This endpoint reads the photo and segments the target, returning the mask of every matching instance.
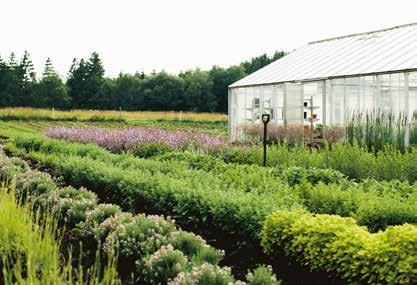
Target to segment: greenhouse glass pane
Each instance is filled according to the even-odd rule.
[[[417,72],[412,72],[410,73],[409,74],[409,114],[410,118],[414,118],[417,119],[416,117],[417,113]]]
[[[285,111],[286,109],[285,119],[287,124],[303,124],[303,109],[302,84],[288,83],[285,84],[286,94],[286,105]]]

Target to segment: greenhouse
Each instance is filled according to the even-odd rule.
[[[386,29],[311,42],[229,86],[229,139],[233,141],[246,139],[246,130],[251,126],[260,124],[262,114],[270,114],[272,124],[287,126],[320,127],[325,135],[327,127],[336,126],[344,126],[352,115],[376,112],[404,117],[406,121],[411,121],[417,111],[417,23]]]

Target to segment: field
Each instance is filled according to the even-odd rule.
[[[357,144],[334,144],[312,153],[302,145],[290,146],[284,143],[269,146],[267,167],[261,167],[262,151],[260,145],[232,145],[227,142],[227,123],[223,115],[187,114],[169,113],[130,113],[117,118],[118,112],[59,112],[12,109],[0,114],[0,137],[5,153],[0,156],[0,179],[15,187],[14,196],[25,197],[30,205],[38,207],[64,231],[62,239],[55,241],[73,248],[78,258],[72,262],[87,268],[93,267],[85,277],[101,282],[157,284],[226,284],[244,282],[251,284],[412,284],[417,283],[417,182],[417,149],[402,151],[388,144],[376,152]],[[97,259],[105,261],[106,266],[98,265]],[[54,278],[66,281],[65,274]],[[80,249],[80,241],[88,251]]]

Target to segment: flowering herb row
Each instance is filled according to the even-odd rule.
[[[16,192],[19,198],[33,203],[34,209],[49,213],[58,218],[59,225],[65,228],[67,238],[66,242],[74,246],[81,242],[86,246],[82,252],[84,259],[95,258],[95,252],[99,249],[105,256],[117,256],[119,271],[126,283],[132,279],[137,283],[145,284],[246,284],[241,281],[236,281],[232,276],[229,268],[217,266],[224,253],[208,245],[200,236],[179,229],[175,224],[174,220],[160,216],[139,214],[135,215],[122,212],[119,206],[108,204],[99,204],[95,194],[83,188],[78,189],[71,187],[60,187],[48,174],[31,170],[24,161],[14,158],[10,159],[0,152],[0,181],[11,181],[16,178]],[[260,267],[247,275],[247,284],[279,284],[273,274],[264,267]]]
[[[46,130],[45,133],[49,138],[63,139],[74,142],[89,143],[94,143],[113,152],[118,152],[132,150],[141,145],[150,143],[164,145],[173,150],[198,149],[204,152],[208,150],[223,146],[225,145],[225,141],[221,139],[205,134],[189,130],[187,131],[172,131],[155,128],[132,128],[113,130],[106,130],[97,128],[57,127],[53,127]]]

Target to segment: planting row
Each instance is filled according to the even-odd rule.
[[[49,128],[45,133],[48,137],[60,139],[65,139],[73,142],[90,143],[94,143],[113,152],[118,152],[132,150],[139,145],[148,144],[160,144],[171,150],[197,149],[204,151],[217,148],[225,145],[224,141],[206,134],[190,131],[171,131],[155,128],[131,128],[119,130],[106,130],[95,128],[78,128],[57,127]]]
[[[0,284],[7,284],[98,284],[106,284],[111,285],[120,283],[117,277],[116,269],[113,263],[108,264],[102,272],[97,263],[80,271],[78,267],[72,265],[71,258],[65,259],[61,259],[60,246],[62,239],[61,235],[57,232],[55,220],[46,215],[41,215],[33,213],[29,203],[21,203],[16,199],[13,187],[9,188],[2,186],[0,192]]]
[[[286,254],[301,263],[306,265],[312,270],[325,270],[342,277],[351,284],[417,284],[417,227],[409,224],[387,228],[384,232],[370,233],[363,227],[358,226],[353,219],[329,215],[314,215],[298,212],[280,211],[271,215],[266,219],[263,231],[263,245],[267,253],[276,256]]]
[[[82,252],[84,259],[83,263],[89,263],[96,256],[95,252],[101,249],[105,257],[110,256],[117,256],[118,268],[123,280],[127,281],[132,278],[139,284],[230,284],[235,281],[228,268],[222,268],[217,265],[221,259],[222,253],[206,244],[201,237],[178,229],[173,220],[157,216],[133,215],[129,213],[123,213],[118,206],[110,204],[98,204],[96,195],[82,188],[78,189],[70,187],[61,188],[47,174],[32,170],[21,160],[8,158],[0,154],[0,180],[11,181],[16,178],[16,189],[19,199],[30,201],[36,209],[49,213],[58,218],[59,225],[66,229],[66,242],[74,246],[81,241],[85,247]],[[269,270],[265,267],[261,267],[246,276],[248,284],[275,284],[279,283]],[[232,284],[244,284],[241,280]]]
[[[173,213],[180,223],[199,230],[208,236],[215,237],[221,240],[238,241],[242,247],[251,242],[256,245],[260,238],[257,234],[269,213],[275,212],[265,223],[263,234],[263,245],[270,256],[278,258],[283,254],[292,257],[311,270],[325,270],[329,273],[352,282],[388,283],[415,282],[416,274],[415,256],[416,252],[414,237],[416,227],[408,225],[387,228],[384,232],[372,234],[365,228],[358,226],[353,219],[326,215],[313,216],[301,210],[296,210],[294,204],[292,211],[285,211],[282,207],[277,211],[267,205],[264,199],[254,201],[246,200],[242,197],[254,198],[250,192],[239,194],[231,192],[228,198],[217,191],[209,188],[205,191],[198,188],[190,189],[184,184],[164,184],[175,180],[168,176],[162,176],[156,171],[142,179],[140,171],[132,171],[128,169],[132,165],[127,164],[125,169],[107,165],[119,156],[112,154],[91,146],[73,145],[41,139],[43,143],[36,141],[33,145],[38,144],[37,149],[49,150],[49,152],[66,152],[67,156],[46,155],[46,152],[25,153],[37,161],[41,161],[43,166],[52,168],[69,181],[76,181],[91,184],[96,183],[96,191],[101,194],[106,185],[115,192],[111,198],[128,208],[138,204],[149,211],[158,211],[164,213]],[[375,206],[370,211],[377,209],[384,199],[374,200]],[[67,153],[74,152],[85,154],[82,158]],[[139,163],[144,160],[131,158],[130,163]],[[396,205],[390,205],[392,212],[397,210]],[[392,218],[392,216],[375,211],[385,217]],[[66,163],[58,163],[65,158]],[[23,137],[18,145],[22,146]],[[196,175],[203,172],[194,171]],[[410,213],[404,209],[405,215]],[[263,192],[259,197],[265,197]],[[155,175],[160,179],[154,180]]]
[[[238,208],[232,212],[240,213],[242,207],[260,213],[260,221],[267,214],[276,209],[286,209],[303,208],[314,213],[336,214],[355,218],[359,224],[367,226],[371,231],[376,231],[390,225],[395,225],[407,222],[417,222],[417,185],[398,181],[382,182],[368,180],[357,183],[344,179],[340,173],[332,170],[308,169],[293,167],[280,171],[275,168],[264,168],[252,165],[227,164],[220,160],[207,155],[201,156],[189,153],[171,153],[158,156],[159,161],[148,159],[139,159],[129,154],[116,155],[92,145],[72,144],[35,136],[21,136],[15,133],[14,144],[9,145],[10,150],[29,155],[43,165],[53,169],[70,183],[82,186],[86,185],[108,201],[118,201],[129,210],[134,210],[136,205],[150,204],[149,209],[157,213],[163,208],[168,215],[179,211],[178,217],[186,217],[188,212],[199,214],[191,216],[223,221],[219,226],[222,230],[225,224],[239,225],[239,232],[247,232],[256,242],[260,223],[257,219],[258,215],[250,217],[249,221],[241,218],[239,213],[235,217],[223,216],[223,207]],[[178,205],[179,200],[188,205],[189,193],[193,193],[193,203],[207,205],[208,210],[200,209],[198,213],[193,209]],[[157,195],[159,191],[167,193],[166,197]],[[107,170],[109,175],[104,177],[100,172]],[[104,190],[113,184],[112,191]],[[235,204],[236,199],[244,204]],[[214,199],[210,204],[207,199]],[[149,194],[151,189],[155,196]],[[118,181],[129,181],[122,184]],[[231,232],[236,231],[233,225]],[[235,200],[230,201],[233,196]],[[154,206],[161,204],[165,206]]]
[[[294,166],[308,168],[331,169],[339,171],[348,177],[359,181],[363,179],[372,178],[379,180],[397,180],[413,182],[417,180],[417,167],[415,163],[417,156],[415,148],[411,148],[406,153],[402,153],[393,147],[387,146],[375,152],[369,152],[367,148],[356,145],[349,145],[335,144],[330,147],[328,146],[319,152],[310,152],[303,146],[290,146],[283,144],[277,144],[269,147],[267,165],[281,169]],[[227,146],[224,141],[210,136],[191,132],[181,132],[163,131],[159,129],[130,129],[114,131],[110,131],[88,128],[51,128],[45,132],[49,137],[64,139],[74,142],[95,143],[111,151],[118,152],[124,150],[128,150],[141,157],[148,157],[176,150],[201,150],[228,163],[251,164],[259,165],[262,160],[262,149],[258,147],[239,147]]]

